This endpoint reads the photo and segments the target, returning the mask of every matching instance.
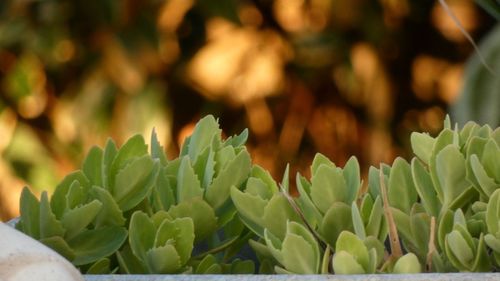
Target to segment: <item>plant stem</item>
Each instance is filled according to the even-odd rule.
[[[383,202],[384,208],[384,213],[389,225],[389,234],[391,249],[391,256],[398,258],[402,256],[402,251],[395,222],[391,211],[390,210],[385,182],[385,176],[383,173],[383,169],[381,165],[380,168],[379,174],[380,180],[380,187],[382,195]]]

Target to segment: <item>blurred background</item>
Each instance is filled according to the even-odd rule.
[[[248,147],[254,161],[267,169],[279,180],[288,162],[293,176],[297,171],[309,176],[309,166],[316,152],[322,152],[341,167],[352,154],[357,157],[365,174],[370,165],[392,162],[396,156],[410,157],[409,134],[413,131],[439,132],[446,113],[452,112],[452,121],[474,120],[497,127],[500,120],[500,77],[487,70],[474,53],[474,48],[437,0],[199,0],[1,0],[0,5],[0,217],[4,220],[17,216],[20,191],[26,184],[36,191],[52,190],[65,174],[79,168],[84,155],[92,145],[102,146],[108,137],[114,138],[119,144],[135,133],[142,133],[148,139],[154,126],[170,158],[176,157],[183,139],[188,135],[199,118],[207,114],[217,116],[226,135],[236,134],[248,126],[250,133]],[[500,72],[500,37],[498,1],[447,0],[449,6],[463,26],[480,45],[484,57],[493,72]],[[489,5],[498,5],[488,13],[484,8]]]

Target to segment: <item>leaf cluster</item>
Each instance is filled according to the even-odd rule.
[[[223,273],[348,274],[442,272],[467,271],[496,271],[500,265],[500,130],[470,122],[460,129],[451,127],[449,119],[445,120],[444,128],[435,138],[423,133],[412,133],[411,142],[415,157],[409,162],[399,157],[390,165],[384,164],[369,169],[367,186],[361,179],[359,162],[352,156],[343,167],[338,167],[322,154],[317,154],[312,162],[310,180],[300,174],[295,175],[298,197],[289,194],[290,175],[287,167],[281,183],[277,183],[265,169],[252,163],[245,146],[247,131],[224,140],[216,120],[210,115],[199,121],[192,135],[187,138],[177,159],[168,160],[153,131],[149,151],[142,136],[134,136],[119,149],[111,139],[103,149],[95,147],[90,150],[81,170],[69,174],[57,187],[51,198],[45,193],[38,199],[26,188],[21,195],[21,217],[17,228],[56,250],[86,273],[193,273],[200,274]]]

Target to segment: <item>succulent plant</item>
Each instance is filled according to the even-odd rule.
[[[409,161],[397,157],[391,165],[384,164],[369,168],[367,186],[363,185],[358,160],[352,156],[341,169],[319,152],[312,161],[310,180],[299,174],[295,176],[298,196],[291,196],[289,190],[289,168],[285,170],[282,181],[278,184],[264,168],[253,164],[245,147],[247,132],[223,140],[217,121],[211,115],[199,120],[191,136],[187,138],[178,157],[169,161],[153,130],[150,151],[141,135],[133,136],[119,149],[111,139],[103,149],[95,147],[90,150],[81,169],[66,176],[56,188],[51,198],[44,192],[39,200],[25,187],[21,197],[21,217],[16,227],[62,254],[84,273],[193,273],[197,274],[230,273],[258,273],[323,274],[405,273],[497,270],[500,266],[500,130],[469,122],[461,129],[451,127],[449,119],[444,120],[444,129],[434,138],[424,133],[412,133],[411,142],[415,157]]]

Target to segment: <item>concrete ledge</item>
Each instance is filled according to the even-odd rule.
[[[425,274],[385,274],[363,275],[84,275],[85,281],[248,281],[338,281],[429,281],[474,281],[478,280],[485,281],[500,281],[500,273],[427,273]]]

